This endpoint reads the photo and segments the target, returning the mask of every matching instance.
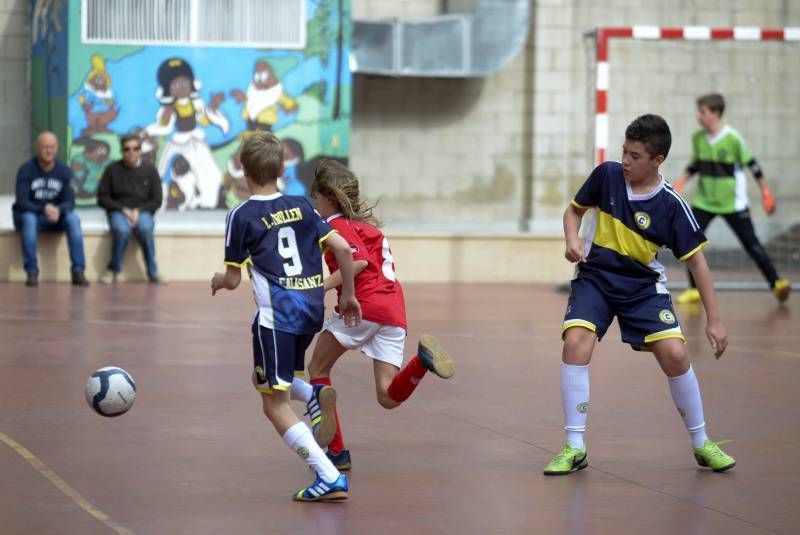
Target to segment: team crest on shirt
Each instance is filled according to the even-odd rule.
[[[583,402],[578,404],[577,408],[578,412],[584,414],[588,412],[589,403],[587,402]]]
[[[302,459],[306,459],[308,458],[310,453],[308,449],[304,447],[301,447],[296,450],[298,454]]]
[[[663,323],[668,324],[673,324],[677,321],[672,311],[664,309],[659,314],[659,318]]]
[[[645,212],[639,212],[634,213],[634,219],[636,224],[640,229],[645,230],[649,227],[651,223],[651,219],[649,215]]]

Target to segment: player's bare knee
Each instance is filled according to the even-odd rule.
[[[669,376],[673,377],[681,375],[687,371],[690,365],[688,355],[684,345],[680,340],[674,339],[662,341],[657,347],[653,348],[656,357],[664,372]]]
[[[564,332],[564,344],[562,354],[562,359],[565,364],[574,365],[587,365],[590,361],[594,344],[595,334],[591,331],[582,327],[573,327]]]

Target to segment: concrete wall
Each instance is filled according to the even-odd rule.
[[[389,238],[393,255],[397,260],[397,272],[401,282],[482,282],[486,283],[527,282],[552,283],[567,280],[573,268],[562,258],[563,244],[559,237],[530,235],[498,235],[411,234],[397,233]],[[223,229],[200,231],[184,229],[158,231],[156,238],[157,259],[161,276],[172,282],[209,280],[213,272],[223,270]],[[41,234],[39,244],[39,267],[41,281],[69,281],[70,265],[66,239],[63,234]],[[110,234],[101,227],[84,228],[84,244],[87,263],[86,276],[94,282],[104,270],[109,259],[111,244]],[[19,237],[14,231],[0,231],[0,281],[20,282],[25,280],[19,248]],[[145,281],[145,268],[138,244],[134,237],[129,245],[124,259],[120,281]]]
[[[30,131],[30,89],[28,81],[28,61],[30,57],[30,39],[29,0],[0,0],[0,193],[13,191],[17,168],[25,160],[31,157]]]
[[[800,26],[800,2],[788,0],[608,0],[589,2],[582,0],[534,0],[530,40],[521,54],[501,72],[482,80],[392,79],[363,76],[355,77],[352,166],[363,177],[365,193],[382,201],[377,210],[391,228],[516,228],[525,209],[525,182],[532,179],[533,199],[531,228],[557,230],[564,205],[591,169],[594,101],[594,40],[583,35],[598,26],[660,25],[767,26]],[[800,144],[800,68],[800,43],[708,43],[620,41],[611,45],[610,158],[618,159],[626,124],[641,112],[664,114],[673,128],[674,148],[663,172],[675,179],[689,159],[689,137],[695,128],[694,99],[701,93],[719,89],[731,102],[726,117],[746,136],[785,208],[767,223],[756,208],[760,231],[773,235],[795,220],[800,201],[800,174],[796,169]],[[395,1],[353,0],[354,17],[405,17],[408,12],[426,16],[444,8],[438,0]]]
[[[512,231],[518,229],[523,203],[523,177],[530,177],[533,74],[529,42],[527,51],[519,55],[502,72],[484,79],[455,79],[389,78],[358,75],[354,78],[353,133],[351,140],[351,165],[363,179],[364,194],[374,199],[381,198],[378,211],[391,228],[408,229],[414,228]],[[404,17],[408,11],[430,16],[442,11],[444,4],[433,0],[379,2],[371,0],[352,0],[353,18],[381,18]]]

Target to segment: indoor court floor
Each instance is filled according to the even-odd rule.
[[[800,423],[800,294],[779,307],[769,292],[724,292],[719,294],[730,343],[727,353],[716,362],[704,337],[704,317],[695,310],[678,309],[704,398],[708,431],[739,463],[730,473],[716,474],[696,466],[685,429],[671,399],[666,380],[650,354],[634,352],[621,344],[616,323],[597,347],[591,369],[591,407],[587,434],[590,468],[568,476],[544,477],[542,468],[564,443],[559,389],[560,327],[567,296],[542,285],[406,285],[409,331],[406,356],[412,356],[420,333],[434,333],[454,357],[457,371],[449,382],[428,375],[404,406],[389,412],[376,403],[370,362],[358,353],[347,353],[333,371],[345,441],[353,456],[350,500],[339,504],[293,503],[292,492],[312,482],[312,475],[275,433],[261,411],[261,403],[250,382],[252,363],[249,321],[254,307],[248,280],[238,290],[211,297],[207,283],[93,285],[86,290],[46,282],[35,288],[0,283],[0,528],[1,534],[214,534],[287,533],[382,534],[682,534],[797,533],[800,525]],[[82,388],[91,371],[110,364],[126,369],[137,381],[137,398],[132,411],[118,418],[101,418],[86,405]]]

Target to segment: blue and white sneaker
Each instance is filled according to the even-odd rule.
[[[318,474],[312,485],[298,491],[292,498],[296,501],[310,502],[317,501],[339,501],[348,499],[348,489],[349,491],[348,481],[345,475],[341,475],[333,482],[330,483],[324,482]]]
[[[453,376],[454,372],[454,363],[451,357],[441,346],[436,338],[430,335],[424,335],[419,339],[418,350],[418,356],[424,366],[430,371],[442,378],[447,379]]]
[[[310,417],[313,435],[316,441],[321,448],[326,448],[330,443],[335,435],[337,427],[335,414],[336,400],[336,392],[333,387],[326,385],[313,385],[313,390],[311,398],[307,404],[307,413]]]

